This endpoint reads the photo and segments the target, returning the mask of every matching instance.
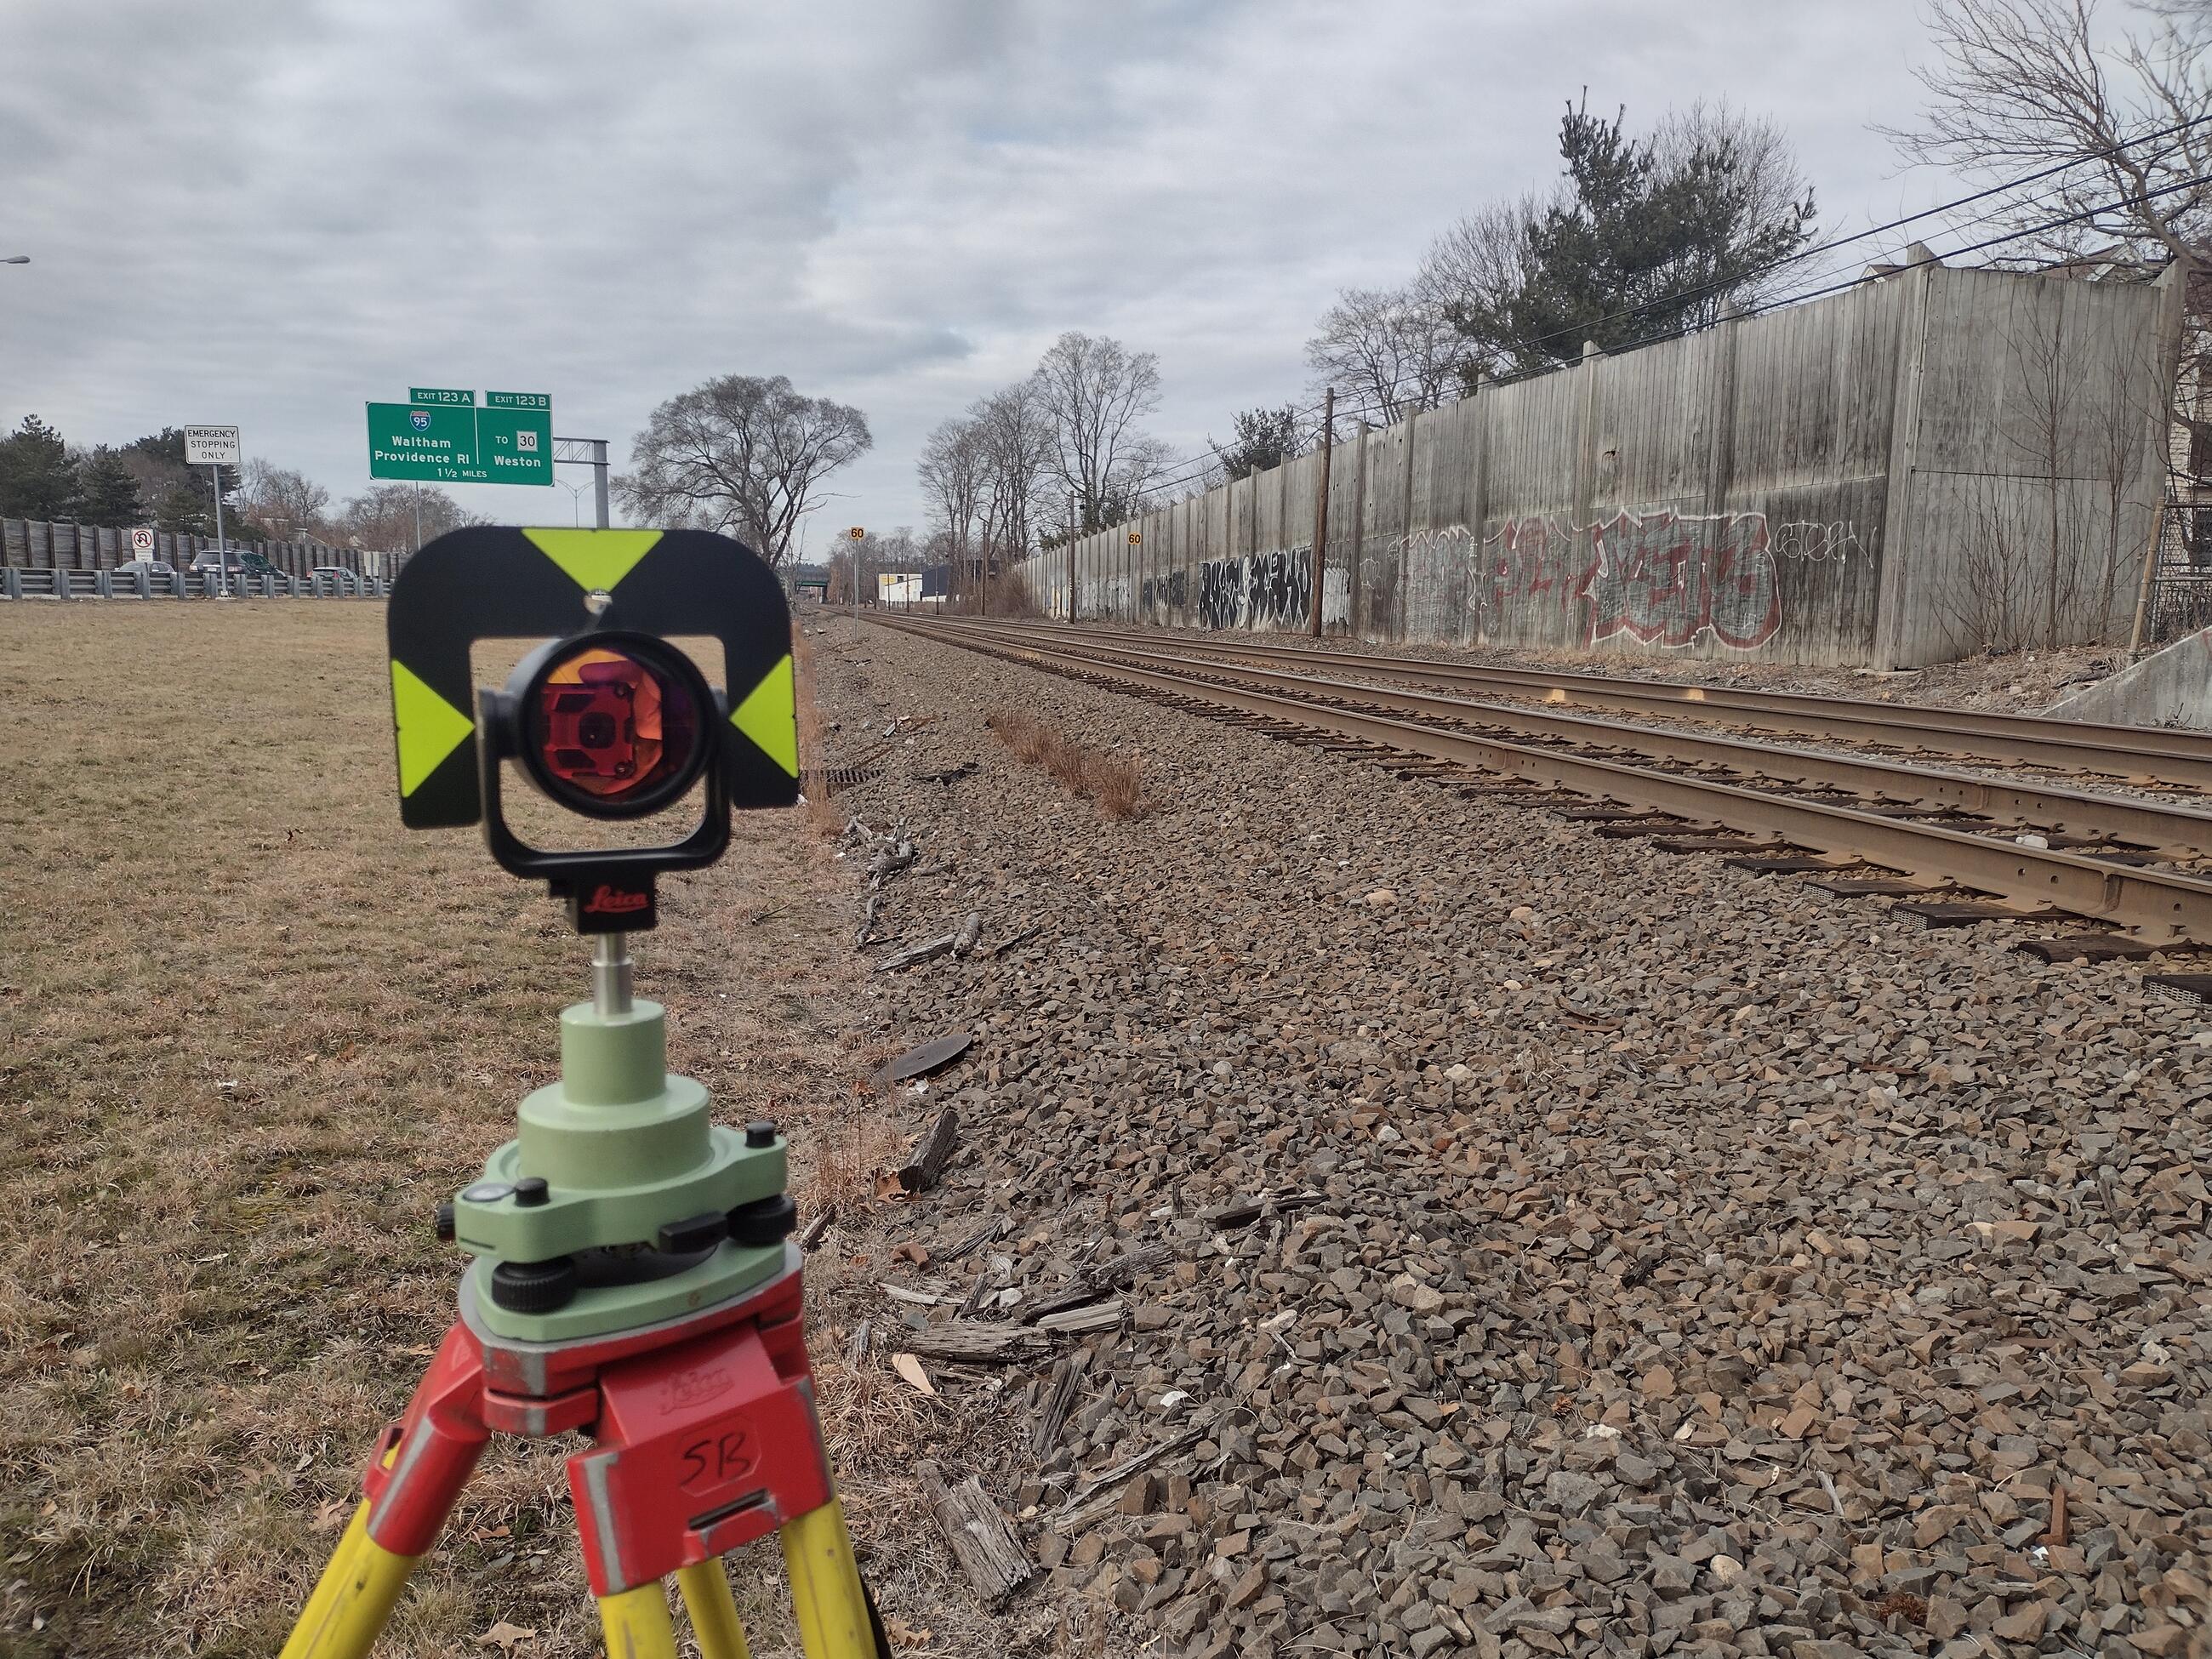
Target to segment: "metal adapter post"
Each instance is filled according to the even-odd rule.
[[[628,949],[626,933],[616,932],[596,935],[591,978],[593,1012],[602,1018],[627,1016],[633,1012],[633,963]]]

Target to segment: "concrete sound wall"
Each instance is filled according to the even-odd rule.
[[[2179,312],[2178,283],[2123,284],[1930,267],[1503,387],[1336,445],[1332,458],[1322,611],[1327,631],[1390,643],[1708,656],[1886,668],[1943,660],[1983,647],[2124,638],[2162,478],[2160,457]],[[1317,454],[1310,454],[1030,559],[1030,590],[1056,615],[1085,621],[1303,632],[1310,611]]]

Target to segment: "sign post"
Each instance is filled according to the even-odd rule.
[[[210,466],[215,498],[217,537],[216,587],[218,598],[228,599],[227,541],[224,527],[221,467],[240,465],[240,429],[234,426],[187,425],[184,430],[187,465]]]
[[[858,622],[860,613],[860,545],[866,534],[865,527],[856,526],[848,528],[848,536],[854,544],[851,556],[851,573],[854,621]]]

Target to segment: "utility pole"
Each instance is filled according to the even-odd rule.
[[[1325,390],[1322,442],[1316,494],[1312,543],[1310,635],[1319,639],[1323,630],[1323,597],[1327,557],[1331,462],[1333,454],[1334,392],[1333,386]]]

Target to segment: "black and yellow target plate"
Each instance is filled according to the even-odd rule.
[[[469,528],[437,538],[407,562],[393,586],[387,624],[402,820],[410,829],[475,824],[482,816],[470,649],[479,639],[559,639],[604,627],[659,635],[711,635],[723,645],[730,714],[721,732],[730,805],[744,809],[795,805],[799,775],[789,610],[769,566],[738,541],[705,531]],[[594,593],[606,596],[597,615],[587,603]]]

